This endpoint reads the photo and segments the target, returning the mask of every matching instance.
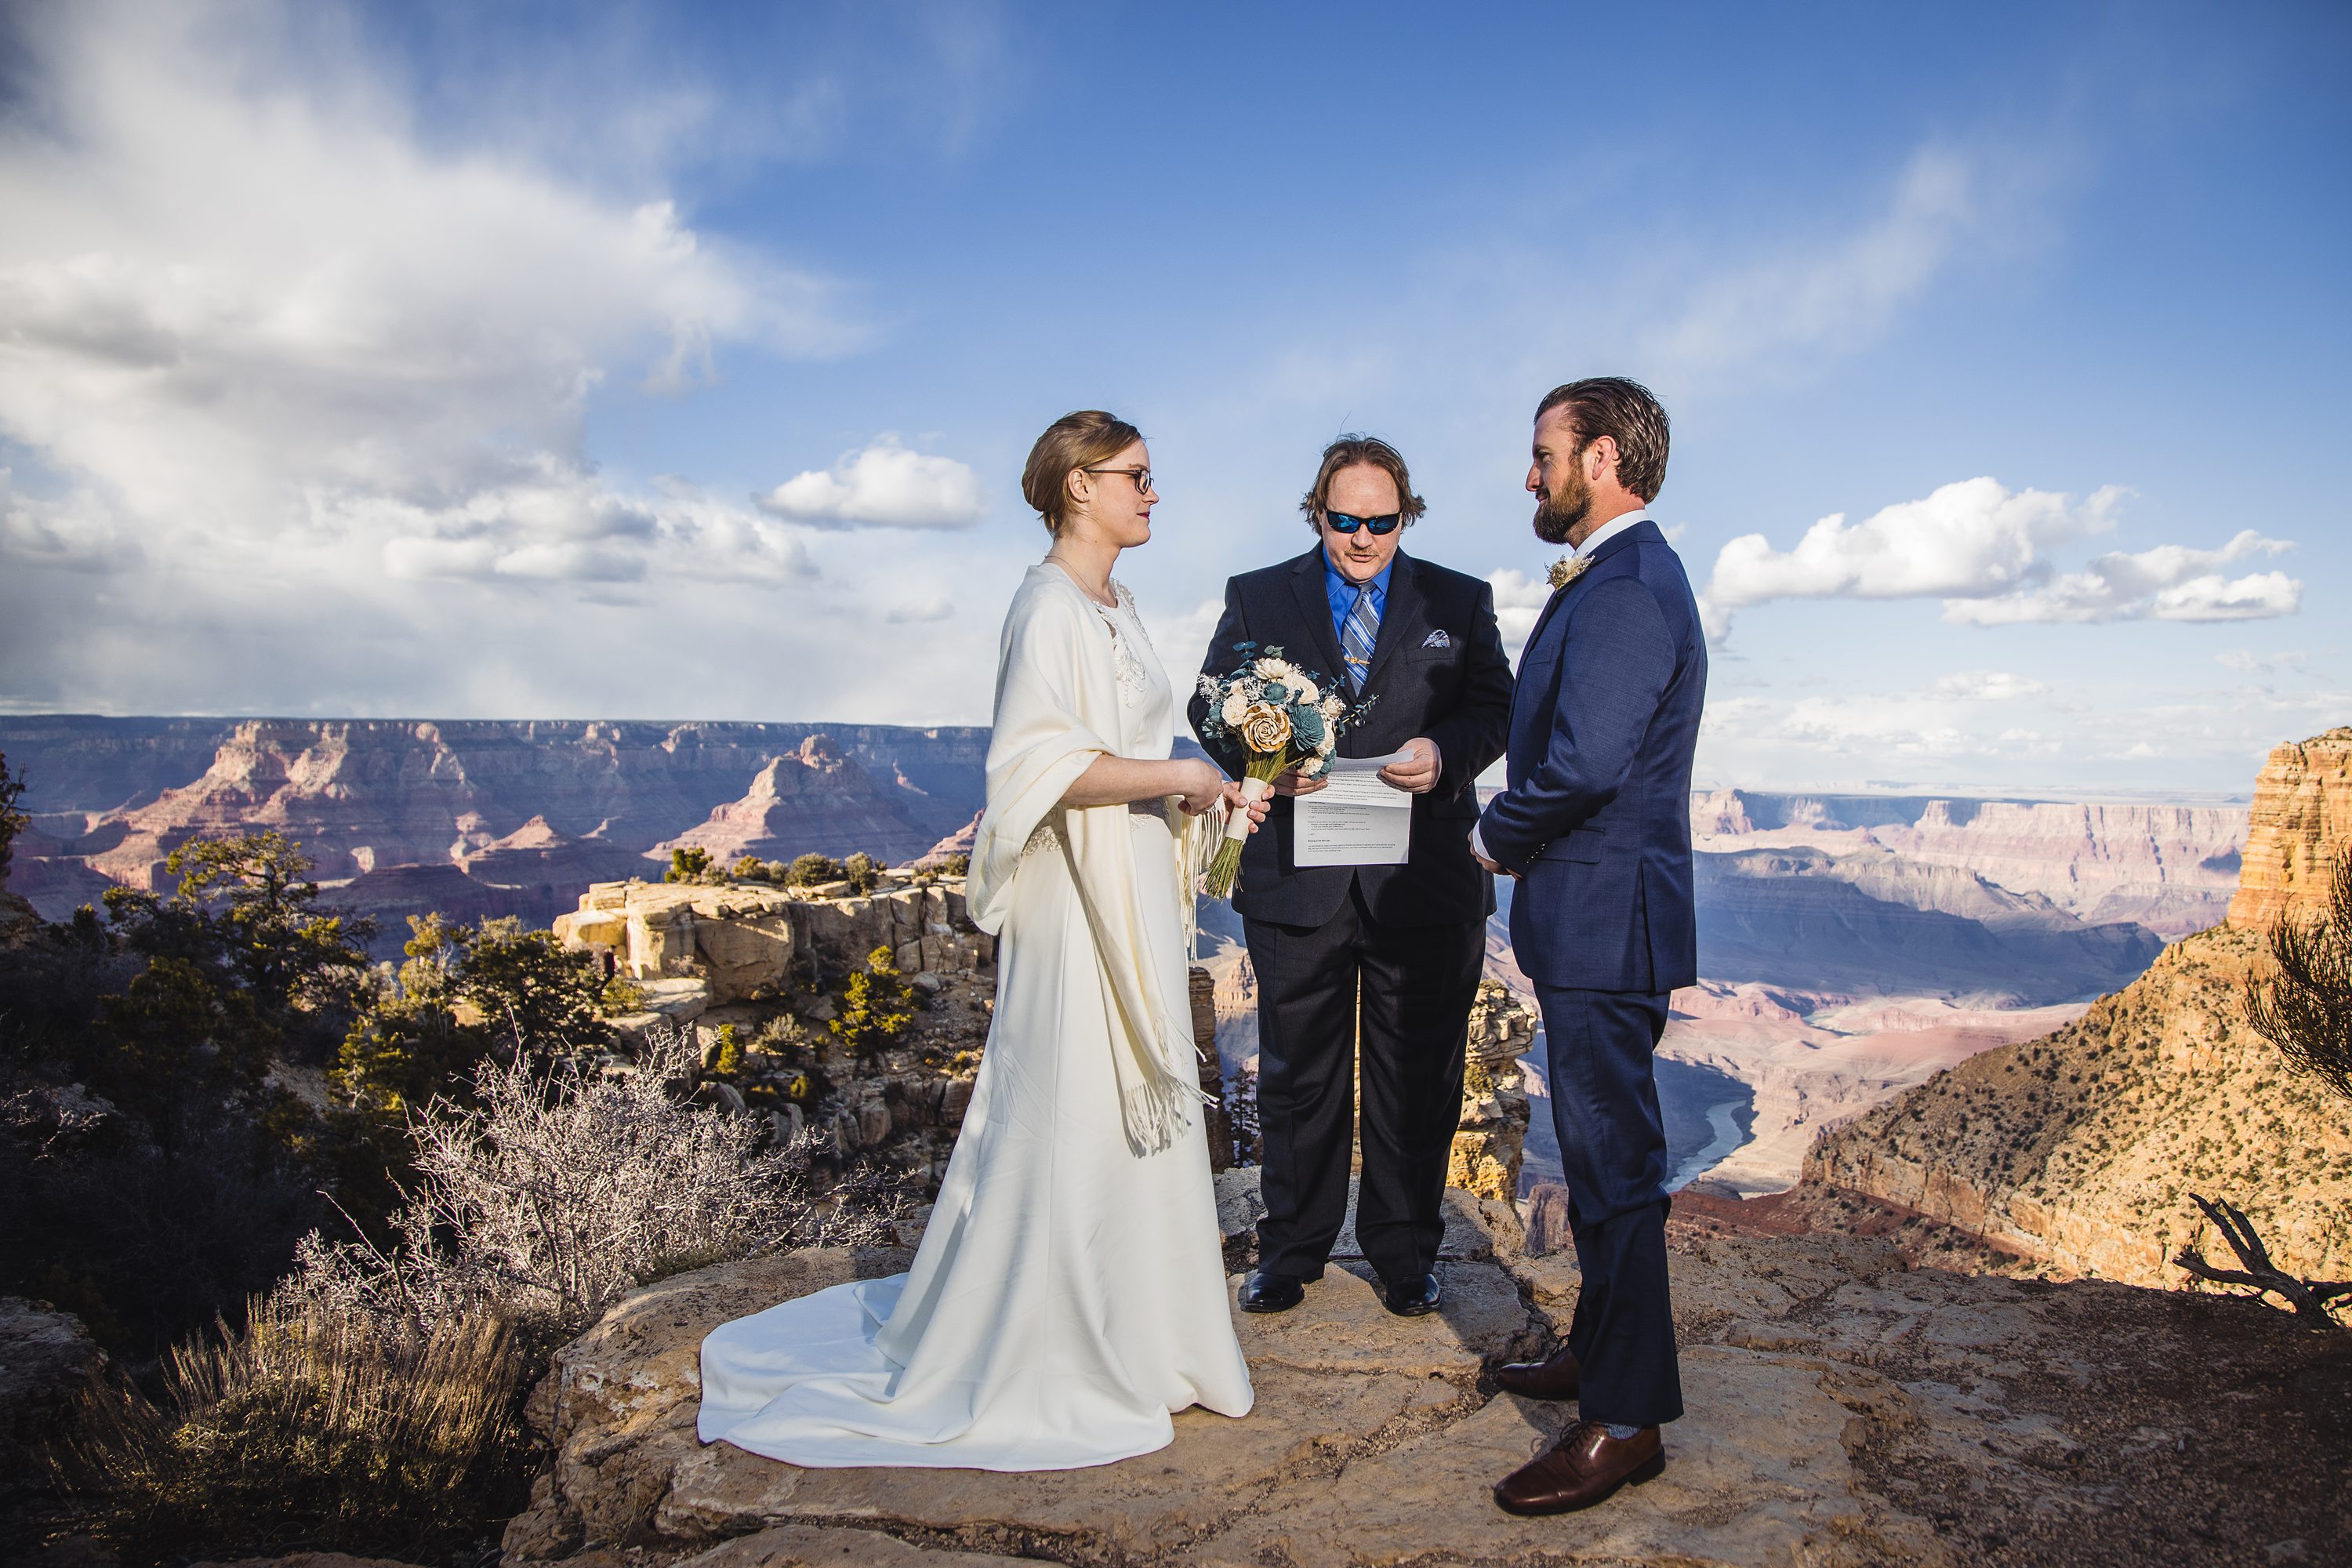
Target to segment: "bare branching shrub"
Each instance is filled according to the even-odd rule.
[[[2242,1003],[2250,1026],[2277,1049],[2294,1072],[2315,1079],[2340,1098],[2352,1099],[2352,854],[2338,858],[2331,873],[2328,899],[2315,919],[2306,922],[2284,916],[2270,934],[2271,971],[2247,979]],[[2174,1265],[2208,1282],[2242,1286],[2283,1298],[2299,1316],[2336,1323],[2336,1313],[2352,1303],[2352,1281],[2305,1280],[2277,1267],[2250,1218],[2231,1203],[2189,1194],[2237,1256],[2240,1268],[2216,1268],[2192,1246],[2179,1249]]]
[[[2269,944],[2273,972],[2247,981],[2243,1004],[2250,1026],[2279,1050],[2294,1070],[2316,1078],[2341,1097],[2352,1098],[2352,853],[2339,858],[2332,874],[2326,904],[2309,922],[2284,917],[2271,933]]]
[[[812,1176],[814,1140],[763,1150],[767,1124],[688,1101],[699,1056],[689,1035],[656,1029],[634,1065],[595,1076],[569,1063],[542,1077],[526,1058],[482,1064],[474,1080],[478,1106],[416,1119],[418,1182],[391,1248],[305,1239],[297,1287],[307,1298],[412,1327],[486,1310],[567,1329],[582,1326],[636,1283],[679,1268],[781,1245],[856,1245],[886,1239],[900,1199],[851,1181],[820,1197]]]
[[[161,1399],[152,1400],[127,1383],[105,1381],[88,1391],[56,1465],[66,1491],[80,1505],[85,1525],[134,1562],[192,1555],[272,1554],[296,1546],[384,1552],[430,1561],[491,1533],[520,1503],[529,1476],[518,1405],[526,1362],[512,1327],[494,1316],[444,1321],[420,1332],[390,1330],[283,1293],[253,1302],[246,1328],[170,1352],[161,1371]]]

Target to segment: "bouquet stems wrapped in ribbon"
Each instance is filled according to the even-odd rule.
[[[1242,795],[1253,804],[1270,793],[1275,778],[1292,768],[1309,779],[1324,772],[1341,735],[1360,720],[1370,702],[1352,706],[1330,689],[1329,679],[1285,660],[1279,646],[1235,645],[1244,662],[1223,678],[1202,674],[1199,689],[1210,709],[1202,727],[1203,740],[1221,741],[1239,748],[1245,759]],[[1246,813],[1236,813],[1227,821],[1224,837],[1206,874],[1205,890],[1214,897],[1229,897],[1237,875],[1250,823]]]

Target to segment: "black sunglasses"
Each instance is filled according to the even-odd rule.
[[[1401,511],[1378,516],[1363,517],[1327,510],[1324,518],[1331,528],[1344,534],[1353,534],[1360,527],[1368,529],[1374,536],[1384,536],[1400,527],[1402,521]]]

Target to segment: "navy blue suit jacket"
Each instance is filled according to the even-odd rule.
[[[1645,521],[1602,542],[1589,566],[1547,603],[1520,660],[1507,740],[1507,787],[1481,814],[1479,833],[1489,857],[1521,878],[1512,895],[1510,921],[1515,956],[1530,979],[1550,986],[1656,994],[1696,983],[1696,936],[1689,807],[1694,755],[1704,700],[1708,659],[1695,600],[1682,564],[1654,523]]]

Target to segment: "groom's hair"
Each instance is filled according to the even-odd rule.
[[[1645,502],[1654,501],[1662,488],[1668,458],[1670,431],[1667,415],[1651,391],[1635,382],[1616,376],[1582,379],[1555,388],[1544,397],[1534,415],[1538,423],[1553,408],[1567,405],[1577,437],[1577,453],[1602,436],[1612,437],[1618,449],[1618,481]]]
[[[1069,508],[1068,478],[1072,472],[1105,463],[1143,437],[1135,426],[1102,410],[1082,410],[1067,414],[1049,426],[1035,442],[1025,464],[1022,483],[1024,497],[1038,512],[1050,532],[1058,533]]]
[[[1352,466],[1368,465],[1383,469],[1391,479],[1398,493],[1402,521],[1409,525],[1425,512],[1426,501],[1413,492],[1404,458],[1391,445],[1379,438],[1349,433],[1341,435],[1325,448],[1316,479],[1301,502],[1301,510],[1318,533],[1335,475]]]

